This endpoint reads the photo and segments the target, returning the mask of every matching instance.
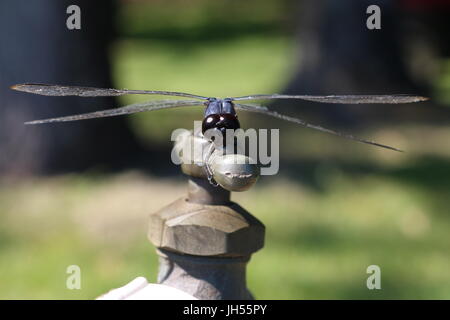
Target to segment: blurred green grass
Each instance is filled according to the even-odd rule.
[[[450,129],[445,127],[409,125],[398,127],[367,128],[358,134],[408,150],[404,155],[384,151],[284,124],[281,128],[281,154],[280,175],[272,177],[262,177],[255,188],[245,193],[232,195],[234,199],[260,219],[267,227],[265,248],[253,256],[248,268],[248,285],[257,299],[450,299],[450,219],[448,205],[450,193]],[[147,215],[185,194],[185,178],[160,179],[137,172],[126,172],[114,175],[88,173],[21,181],[0,181],[0,299],[23,298],[92,299],[139,276],[156,281],[157,257],[146,237]],[[171,9],[160,1],[155,1],[145,7],[132,2],[119,11],[120,40],[111,48],[116,86],[124,88],[177,90],[215,96],[277,92],[287,83],[293,66],[294,42],[291,36],[280,31],[280,7],[273,1],[248,18],[252,5],[235,12],[231,21],[223,29],[211,27],[217,19],[224,19],[215,3],[190,9],[168,20]],[[189,126],[190,121],[201,117],[202,108],[189,108],[175,113],[170,110],[132,116],[129,121],[144,144],[168,144],[171,131],[175,128]],[[366,268],[372,264],[380,265],[382,274],[382,291],[366,289]],[[82,290],[66,289],[66,267],[74,264],[81,266]],[[260,120],[242,115],[242,123],[246,127]],[[131,96],[122,98],[121,104],[140,101],[142,97]],[[443,76],[438,87],[445,92],[450,78]],[[273,127],[281,126],[281,122],[272,122]]]
[[[119,41],[114,51],[113,50],[116,63],[114,71],[117,87],[134,88],[151,88],[195,93],[208,96],[235,96],[260,92],[278,92],[288,80],[292,62],[291,51],[292,43],[284,36],[265,37],[255,36],[229,40],[213,44],[201,44],[189,47],[175,42],[152,41],[136,39]],[[178,109],[175,114],[172,110],[163,110],[157,113],[133,115],[131,119],[139,135],[149,143],[165,143],[173,128],[185,126],[195,120],[201,119],[203,111],[201,107]],[[142,101],[148,97],[126,96],[121,99],[124,104]]]
[[[267,226],[266,247],[252,257],[248,272],[248,285],[258,299],[363,299],[382,298],[441,299],[450,297],[450,275],[448,271],[450,243],[448,231],[450,226],[447,207],[448,185],[441,190],[399,180],[392,176],[375,174],[347,174],[336,168],[327,168],[326,179],[317,178],[322,186],[320,190],[281,178],[269,177],[253,190],[243,194],[236,194],[233,198],[256,215]],[[1,298],[48,298],[91,299],[140,275],[154,281],[157,270],[156,255],[145,237],[147,215],[185,193],[185,184],[178,180],[160,180],[132,172],[114,176],[65,176],[25,182],[0,188],[0,208],[3,218],[1,230],[2,242],[0,265]],[[82,290],[69,290],[65,289],[66,267],[73,264],[80,265],[82,272]],[[370,291],[365,287],[367,267],[372,264],[380,265],[382,272],[382,290]]]

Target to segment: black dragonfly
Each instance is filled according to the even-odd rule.
[[[119,96],[130,94],[160,95],[187,98],[190,100],[154,100],[146,102],[132,104],[118,108],[62,117],[31,121],[24,124],[38,124],[73,121],[89,119],[123,115],[141,112],[172,108],[202,105],[206,106],[202,126],[203,134],[209,129],[218,129],[223,135],[227,129],[236,129],[240,128],[236,110],[259,113],[294,123],[306,127],[342,137],[348,139],[396,151],[402,151],[393,147],[339,132],[317,125],[311,124],[301,119],[281,114],[258,104],[242,103],[249,100],[297,99],[322,103],[353,104],[397,104],[418,102],[428,100],[428,98],[420,96],[399,94],[399,95],[296,95],[270,94],[260,94],[226,98],[209,97],[186,93],[178,92],[147,90],[108,89],[102,88],[40,84],[20,84],[10,87],[15,90],[46,96],[69,96],[92,97]]]

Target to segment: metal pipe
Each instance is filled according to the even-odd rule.
[[[182,166],[183,172],[189,176],[187,196],[179,199],[150,216],[149,230],[148,235],[150,241],[156,246],[159,257],[159,267],[158,282],[167,285],[180,289],[200,299],[253,299],[246,286],[246,266],[252,254],[263,247],[264,241],[265,227],[262,223],[243,208],[230,200],[230,192],[220,186],[215,187],[207,181],[203,167],[190,163]],[[191,135],[177,141],[175,147],[180,149],[189,143],[205,144],[205,140],[198,136]],[[242,168],[238,163],[236,167],[228,163],[225,170],[237,173],[241,172]],[[202,159],[201,154],[195,154],[196,157]],[[237,185],[241,185],[242,181],[236,181]],[[253,184],[255,181],[247,180]]]

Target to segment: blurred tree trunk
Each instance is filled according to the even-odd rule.
[[[27,82],[106,87],[112,87],[108,54],[108,47],[114,36],[114,2],[106,0],[102,1],[77,0],[42,0],[38,1],[20,0],[2,0],[0,7],[0,174],[14,176],[82,170],[94,165],[103,165],[108,168],[122,166],[125,160],[139,152],[139,147],[126,122],[126,118],[122,117],[38,126],[24,126],[23,122],[29,120],[88,112],[117,106],[117,102],[112,98],[43,97],[13,91],[8,88],[14,84]],[[77,4],[81,9],[81,30],[68,30],[66,26],[67,6]]]
[[[303,0],[299,7],[297,36],[299,41],[297,70],[284,92],[288,94],[396,94],[401,93],[431,95],[430,79],[437,74],[427,74],[428,78],[419,79],[414,77],[408,56],[412,56],[411,52],[420,47],[412,48],[414,41],[427,38],[426,27],[423,23],[416,30],[404,28],[406,21],[418,21],[416,17],[412,17],[400,7],[398,1],[382,0],[347,0],[343,1],[327,0],[320,1],[312,0]],[[436,113],[430,112],[430,105],[421,104],[368,106],[364,105],[328,105],[303,102],[282,101],[277,103],[285,108],[300,110],[305,114],[339,125],[355,125],[375,120],[387,121],[410,120],[423,120],[431,117],[436,121]],[[369,30],[366,25],[366,20],[371,15],[366,13],[367,7],[374,4],[381,8],[381,30]],[[430,49],[426,65],[420,64],[418,69],[436,70],[437,57]],[[420,49],[432,48],[430,42],[421,43]],[[413,64],[418,62],[413,59]]]

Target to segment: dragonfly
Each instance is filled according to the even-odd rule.
[[[294,123],[301,126],[334,135],[351,140],[395,151],[402,152],[400,149],[387,145],[353,136],[307,122],[301,119],[276,112],[261,104],[250,103],[246,101],[257,100],[294,99],[322,103],[345,104],[399,104],[421,102],[429,99],[423,96],[403,94],[387,95],[297,95],[275,94],[258,94],[226,98],[210,97],[180,92],[148,90],[135,90],[56,85],[33,83],[13,85],[11,89],[34,94],[48,96],[108,97],[113,96],[119,96],[131,94],[136,95],[156,95],[176,97],[181,97],[186,99],[154,100],[140,103],[136,103],[116,108],[81,114],[24,122],[28,125],[73,121],[124,115],[142,112],[181,107],[189,107],[203,105],[205,106],[202,128],[203,135],[209,129],[217,129],[223,134],[229,129],[235,130],[240,128],[236,110],[257,113]]]
[[[275,94],[257,94],[244,96],[225,98],[210,97],[180,92],[149,90],[135,90],[56,85],[33,83],[13,85],[11,89],[34,94],[48,96],[108,97],[113,96],[120,96],[129,94],[140,95],[156,95],[176,97],[178,99],[164,100],[155,100],[127,105],[122,107],[81,114],[30,121],[24,124],[30,125],[83,120],[124,115],[142,112],[181,107],[205,106],[202,124],[202,132],[203,136],[209,130],[218,130],[224,137],[228,129],[235,130],[241,128],[236,110],[258,113],[293,123],[305,127],[366,144],[395,151],[402,152],[399,148],[360,138],[310,123],[301,119],[276,112],[260,104],[251,103],[251,100],[293,99],[323,103],[346,104],[398,104],[419,102],[428,100],[428,98],[420,96],[403,94],[389,95],[297,95]],[[206,171],[209,182],[214,185],[218,185],[214,180],[212,171],[206,158]]]

